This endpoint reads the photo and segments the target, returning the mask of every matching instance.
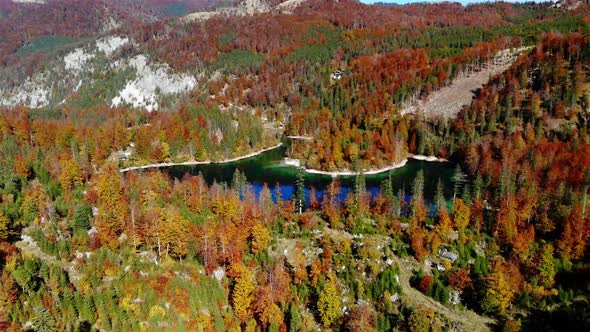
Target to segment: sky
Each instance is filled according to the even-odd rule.
[[[371,4],[371,3],[380,2],[394,3],[399,4],[403,4],[417,2],[442,2],[439,0],[360,0],[361,2]],[[485,2],[489,0],[449,0],[447,1],[456,2],[460,2],[464,4],[467,3],[481,2]],[[522,2],[531,1],[529,0],[509,0],[507,1],[514,2]],[[544,1],[534,0],[537,2],[542,2]]]

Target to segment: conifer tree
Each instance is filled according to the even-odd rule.
[[[463,184],[466,180],[466,175],[462,172],[461,168],[458,164],[455,169],[455,171],[451,179],[454,185],[453,200],[454,203],[455,201],[456,197]]]
[[[305,183],[304,179],[305,171],[303,167],[299,167],[297,172],[296,189],[295,197],[296,209],[300,215],[302,213],[305,207]]]
[[[434,201],[436,205],[437,211],[441,211],[441,209],[446,209],[446,200],[444,194],[444,187],[441,179],[439,177],[437,184],[437,186]]]

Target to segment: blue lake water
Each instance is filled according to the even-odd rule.
[[[167,172],[174,177],[180,179],[186,174],[196,175],[201,174],[209,184],[216,182],[230,185],[236,169],[244,174],[251,189],[258,195],[265,184],[269,187],[274,200],[276,200],[277,187],[283,199],[287,200],[292,198],[294,194],[297,175],[297,169],[292,166],[287,166],[282,164],[285,155],[286,147],[281,147],[250,158],[230,163],[189,166],[177,166],[166,168]],[[434,195],[439,178],[443,183],[447,197],[452,194],[452,184],[450,180],[453,175],[455,164],[447,162],[430,162],[410,159],[405,166],[391,171],[375,175],[365,175],[366,189],[374,198],[379,194],[382,182],[391,176],[394,192],[410,193],[415,176],[421,169],[424,173],[425,183],[424,189],[425,197],[430,198]],[[316,192],[316,198],[320,201],[326,189],[333,179],[329,175],[305,174],[306,199],[308,203],[312,187]],[[338,198],[344,199],[354,186],[355,176],[338,177],[341,191]]]

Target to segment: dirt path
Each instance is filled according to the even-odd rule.
[[[399,282],[403,292],[403,296],[405,300],[415,306],[420,306],[432,309],[439,314],[446,317],[451,321],[460,323],[465,331],[472,331],[476,332],[483,331],[491,331],[491,325],[495,323],[495,320],[477,314],[472,311],[464,311],[452,309],[429,297],[414,288],[410,284],[410,279],[413,274],[413,270],[418,269],[417,263],[407,259],[403,260],[394,255],[393,259],[400,269],[400,277]]]

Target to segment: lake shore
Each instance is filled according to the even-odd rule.
[[[409,159],[421,160],[431,162],[448,162],[448,160],[443,158],[439,158],[435,156],[416,155],[410,154],[407,158],[395,164],[385,167],[377,169],[370,169],[363,172],[364,175],[374,175],[390,171],[399,168],[404,167],[407,163]],[[360,172],[350,171],[352,170],[334,171],[325,171],[314,169],[305,168],[305,172],[309,174],[324,175],[333,177],[348,176],[355,176],[360,174]],[[285,165],[297,167],[302,163],[297,159],[285,158],[284,163]]]
[[[119,170],[119,172],[124,173],[130,171],[147,169],[167,167],[178,166],[193,166],[198,165],[221,164],[230,163],[257,156],[261,154],[281,147],[284,143],[279,143],[279,144],[244,155],[238,157],[217,161],[205,160],[207,161],[190,161],[175,163],[171,162],[165,163],[155,163],[146,165],[138,166],[133,166],[125,168]]]
[[[439,158],[435,156],[417,155],[410,154],[408,157],[410,159],[420,160],[424,161],[433,162],[448,162],[448,159],[443,158]]]
[[[311,136],[292,135],[291,135],[288,135],[287,138],[294,140],[302,140],[309,141],[313,140],[313,137]]]

